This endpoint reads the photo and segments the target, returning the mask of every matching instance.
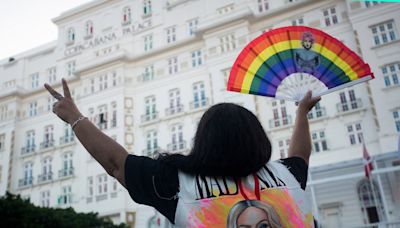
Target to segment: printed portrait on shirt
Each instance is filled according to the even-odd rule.
[[[296,227],[313,228],[313,216],[304,191],[294,177],[286,178],[276,175],[279,171],[279,168],[286,169],[285,166],[264,166],[257,174],[252,177],[240,179],[240,181],[230,177],[209,177],[197,176],[193,177],[185,174],[181,178],[181,183],[188,183],[185,188],[181,185],[180,196],[175,217],[175,222],[189,228],[207,227],[224,228],[222,227],[237,228],[289,228]]]
[[[282,227],[279,220],[279,217],[275,210],[269,205],[261,201],[257,200],[244,200],[237,203],[230,209],[227,220],[227,227],[230,228],[278,228]]]

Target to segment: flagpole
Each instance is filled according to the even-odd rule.
[[[384,191],[380,175],[381,174],[377,173],[378,187],[379,187],[380,195],[382,200],[384,212],[386,219],[385,221],[389,221],[388,207],[387,206]],[[375,158],[373,161],[374,166],[378,171],[378,167]]]
[[[373,160],[371,156],[369,155],[367,150],[366,147],[365,142],[363,142],[363,153],[364,165],[364,169],[366,169],[366,176],[370,184],[371,190],[372,190],[373,202],[377,211],[378,219],[379,220],[381,220],[378,206],[380,206],[376,203],[378,202],[376,196],[375,190],[373,182],[373,177],[371,171],[373,170],[374,164],[371,164],[372,160]],[[371,165],[372,167],[369,166]]]
[[[376,203],[378,202],[376,196],[376,194],[373,182],[373,177],[371,173],[368,178],[370,183],[371,188],[373,196],[373,201],[377,211],[378,217],[379,221],[380,220],[379,205]]]

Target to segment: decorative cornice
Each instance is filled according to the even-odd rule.
[[[101,7],[104,5],[110,4],[114,4],[119,2],[122,0],[111,0],[113,1],[107,0],[95,0],[90,2],[76,7],[66,11],[62,13],[58,16],[52,19],[52,22],[58,25],[64,22],[65,22],[72,17],[81,14],[86,13],[87,11],[95,9],[97,7]]]

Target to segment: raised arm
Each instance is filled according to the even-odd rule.
[[[76,123],[73,129],[78,139],[90,154],[101,164],[108,174],[114,177],[125,187],[124,169],[126,157],[128,156],[128,152],[114,140],[105,134],[100,130],[86,118],[76,122],[79,118],[83,116],[78,109],[73,101],[66,81],[62,78],[64,97],[47,84],[44,85],[51,95],[58,100],[58,101],[53,104],[53,112],[60,118],[71,125]]]
[[[312,147],[308,120],[307,115],[308,113],[315,105],[321,98],[319,97],[313,97],[310,90],[300,102],[299,101],[297,112],[294,129],[293,132],[288,152],[288,156],[291,157],[297,156],[303,158],[308,165],[309,159],[311,152]]]

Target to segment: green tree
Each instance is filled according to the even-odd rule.
[[[7,192],[5,196],[0,197],[0,227],[107,227],[105,228],[118,227],[124,228],[128,226],[122,223],[119,225],[115,225],[110,221],[103,218],[99,218],[97,213],[78,213],[71,207],[66,209],[44,208],[38,207],[34,205],[27,199],[23,199],[18,195],[14,195]]]

